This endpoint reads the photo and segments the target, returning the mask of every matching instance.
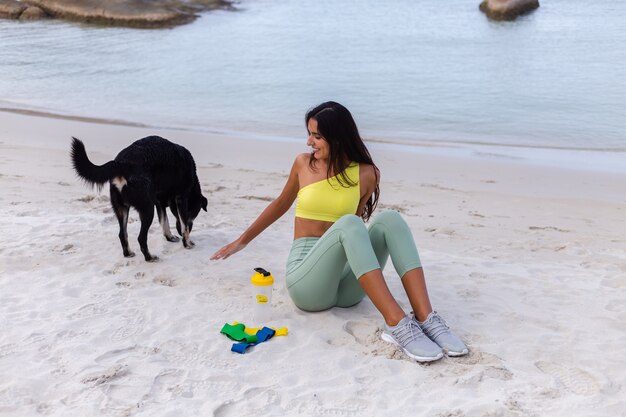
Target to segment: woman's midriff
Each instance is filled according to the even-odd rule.
[[[305,237],[320,237],[335,223],[331,222],[307,219],[295,217],[294,232],[294,240]]]

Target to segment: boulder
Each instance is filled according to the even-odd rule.
[[[37,20],[44,19],[48,17],[49,17],[42,9],[36,6],[28,6],[22,13],[19,18],[21,20]]]
[[[29,10],[26,18],[34,18],[38,16],[45,16],[88,23],[108,25],[147,28],[169,27],[190,22],[197,17],[197,13],[218,8],[232,8],[231,3],[227,0],[23,0],[19,3],[15,0],[0,0],[0,17],[19,18],[21,14],[27,10],[27,6],[33,6],[41,10],[41,13],[35,9]]]
[[[516,19],[520,15],[525,14],[539,7],[539,0],[483,0],[479,7],[490,19],[497,20],[506,20],[508,21]]]
[[[26,5],[19,2],[15,0],[0,0],[0,18],[18,19],[23,12],[27,7]]]

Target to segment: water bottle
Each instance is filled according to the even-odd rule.
[[[251,326],[258,327],[266,326],[271,319],[271,310],[272,292],[274,279],[271,273],[262,268],[254,268],[255,273],[251,278],[251,282],[253,286],[253,303],[254,301],[253,317],[254,323],[251,323]]]

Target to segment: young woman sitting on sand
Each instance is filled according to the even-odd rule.
[[[306,144],[312,148],[312,153],[297,155],[283,190],[239,238],[218,250],[210,259],[224,259],[243,249],[246,245],[283,215],[297,198],[293,244],[287,261],[286,280],[289,293],[296,306],[305,311],[320,311],[335,307],[349,307],[358,303],[367,295],[384,318],[383,340],[398,345],[410,357],[418,361],[435,361],[444,355],[457,356],[468,354],[468,349],[462,341],[450,331],[444,320],[431,307],[419,256],[410,229],[397,211],[386,211],[378,214],[367,229],[363,221],[368,221],[378,203],[380,174],[359,134],[354,118],[346,108],[336,102],[325,102],[306,113],[306,122],[309,135]],[[401,280],[414,312],[406,314],[392,295],[381,273],[389,256]]]

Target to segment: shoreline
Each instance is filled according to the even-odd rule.
[[[618,174],[626,172],[626,150],[582,148],[548,147],[507,144],[493,144],[486,142],[450,140],[440,141],[418,140],[410,142],[402,139],[384,139],[377,134],[377,138],[363,137],[373,147],[387,148],[392,151],[416,153],[424,153],[441,156],[448,156],[486,160],[498,160],[557,168],[606,172]],[[178,126],[161,126],[132,121],[88,116],[79,116],[48,111],[0,106],[0,113],[6,113],[33,117],[55,119],[105,125],[123,126],[157,130],[189,132],[201,135],[202,134],[239,137],[253,140],[301,143],[301,139],[274,133],[253,133],[241,130],[226,130],[195,127],[186,128]]]
[[[452,179],[454,188],[472,191],[495,191],[516,196],[556,197],[570,199],[595,199],[615,203],[626,203],[626,171],[593,169],[583,166],[560,165],[553,163],[538,163],[532,160],[499,154],[478,155],[472,148],[369,143],[369,148],[378,166],[386,171],[384,180],[431,184],[442,176]],[[153,134],[162,136],[185,146],[193,153],[197,166],[212,166],[217,164],[228,168],[287,174],[296,155],[308,151],[304,140],[290,139],[267,134],[263,137],[237,132],[182,130],[118,123],[108,123],[101,118],[94,122],[88,119],[51,118],[40,115],[0,112],[0,123],[10,135],[0,139],[0,143],[29,143],[37,147],[55,150],[69,150],[70,138],[75,136],[84,141],[89,154],[94,153],[100,157],[100,163],[113,159],[118,152],[136,140]],[[410,173],[397,169],[397,163],[415,166]],[[562,187],[564,183],[573,186]],[[68,140],[64,144],[61,138]]]

